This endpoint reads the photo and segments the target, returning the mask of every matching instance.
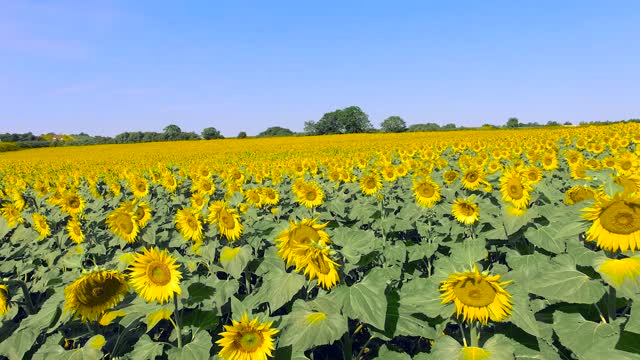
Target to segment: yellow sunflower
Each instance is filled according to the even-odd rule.
[[[477,204],[473,202],[473,197],[467,199],[456,199],[452,206],[452,214],[458,222],[468,225],[472,225],[479,220],[479,208]]]
[[[492,353],[480,347],[466,346],[461,349],[460,360],[481,360],[490,359]]]
[[[70,215],[75,216],[81,213],[85,206],[85,202],[83,198],[76,194],[71,192],[67,192],[69,193],[64,194],[61,203],[60,201],[60,206],[62,210]]]
[[[586,241],[597,241],[597,245],[602,249],[615,252],[619,249],[624,253],[628,250],[635,251],[636,248],[640,248],[640,197],[617,193],[612,199],[605,195],[597,196],[593,206],[582,209],[587,213],[583,214],[584,219],[594,221],[586,234],[587,236]]]
[[[301,186],[299,191],[295,193],[298,202],[304,206],[308,208],[313,208],[323,204],[324,202],[324,193],[320,186],[313,182],[309,183],[303,183]]]
[[[191,203],[191,208],[195,211],[199,211],[203,209],[206,205],[208,200],[208,198],[206,198],[204,194],[200,193],[194,193],[191,197],[190,201]]]
[[[202,194],[205,194],[211,196],[214,194],[216,189],[214,184],[213,184],[209,178],[203,177],[202,176],[192,187],[192,191],[196,191]]]
[[[298,223],[291,221],[289,229],[282,231],[275,239],[279,250],[277,254],[286,262],[287,267],[295,263],[295,250],[299,247],[314,244],[318,244],[325,246],[331,242],[328,234],[323,230],[328,224],[317,224],[314,219],[304,219]]]
[[[81,228],[79,220],[76,218],[72,218],[67,222],[66,229],[67,233],[69,237],[74,243],[79,244],[83,242],[85,237],[83,232]]]
[[[464,188],[470,190],[475,190],[479,189],[482,184],[487,184],[487,180],[484,177],[484,173],[482,169],[475,167],[471,167],[463,172],[463,175],[461,179]]]
[[[515,208],[523,209],[527,207],[531,198],[530,193],[532,190],[531,185],[522,176],[523,174],[516,168],[510,168],[504,172],[500,180],[500,189],[504,202],[511,202]]]
[[[250,189],[246,190],[244,194],[246,199],[249,204],[253,205],[258,208],[261,208],[263,204],[262,203],[262,198],[259,189],[255,188],[254,189]]]
[[[622,286],[624,282],[628,279],[634,282],[640,280],[640,257],[636,256],[622,259],[606,259],[597,267],[597,271],[601,273],[607,282],[616,286]]]
[[[169,192],[172,193],[177,189],[178,184],[176,180],[174,175],[172,173],[168,173],[163,176],[161,185]]]
[[[124,275],[117,271],[103,270],[98,270],[84,275],[65,288],[65,311],[72,311],[74,317],[80,317],[82,322],[91,321],[97,321],[103,312],[117,305],[124,297],[128,291],[128,286]]]
[[[149,192],[149,186],[147,182],[144,178],[138,177],[133,180],[131,184],[131,191],[132,191],[135,198],[138,199],[145,197]]]
[[[152,216],[152,213],[150,205],[146,202],[143,201],[138,203],[135,212],[135,216],[137,220],[139,227],[142,228],[146,227]]]
[[[620,175],[614,177],[614,182],[619,185],[623,188],[623,192],[631,194],[636,193],[640,193],[640,175],[636,174],[630,175]]]
[[[565,197],[564,202],[568,205],[572,205],[579,202],[594,198],[598,195],[595,190],[589,187],[585,186],[573,186],[565,192]]]
[[[367,196],[371,196],[375,194],[382,189],[383,185],[379,175],[375,173],[371,173],[362,177],[359,182],[360,188],[363,194]]]
[[[618,156],[615,167],[619,174],[623,174],[623,175],[635,173],[637,168],[639,167],[640,162],[635,154],[629,152],[625,152]]]
[[[459,174],[456,170],[450,169],[448,170],[446,170],[443,174],[443,178],[446,184],[452,184],[458,178]]]
[[[318,277],[318,284],[328,290],[335,286],[340,281],[337,269],[339,265],[329,257],[329,249],[319,244],[311,244],[309,245],[298,245],[293,252],[295,257],[296,271],[299,272],[304,268],[304,273],[310,281]]]
[[[35,230],[39,233],[40,237],[38,238],[41,240],[45,238],[50,235],[51,235],[50,229],[45,216],[38,213],[34,213],[32,216],[34,226]]]
[[[396,169],[394,166],[390,165],[385,165],[387,166],[384,166],[381,172],[383,178],[386,182],[390,182],[390,183],[394,182],[397,178],[398,174],[396,173]]]
[[[0,316],[4,315],[5,314],[9,311],[9,295],[7,286],[5,285],[0,284]]]
[[[541,160],[541,164],[544,170],[547,171],[552,171],[559,168],[557,154],[554,152],[549,152],[544,155]]]
[[[269,357],[272,357],[272,352],[275,348],[274,341],[274,335],[280,331],[272,327],[272,322],[259,323],[257,318],[250,320],[246,312],[244,313],[239,322],[232,319],[232,326],[224,325],[225,331],[218,334],[222,337],[215,342],[222,348],[217,355],[225,360],[265,360]]]
[[[200,213],[190,208],[186,208],[182,209],[179,209],[176,214],[175,221],[177,229],[186,240],[191,240],[195,242],[199,242],[203,240],[204,236],[203,231],[203,227],[200,220]]]
[[[434,182],[429,178],[425,178],[414,182],[412,188],[417,204],[423,207],[431,207],[441,200],[441,196],[440,189],[439,185]]]
[[[280,199],[280,196],[277,190],[270,187],[262,187],[263,188],[260,188],[261,202],[265,204],[274,206],[278,204]]]
[[[9,227],[11,228],[19,224],[24,223],[24,219],[21,217],[20,212],[13,203],[5,203],[0,210],[0,212],[7,222]]]
[[[209,223],[213,224],[217,224],[218,232],[228,240],[232,242],[238,240],[242,234],[244,229],[243,225],[240,222],[240,216],[236,210],[229,207],[227,205],[224,201],[215,201],[209,208],[210,212],[208,218]]]
[[[477,321],[486,325],[489,319],[496,322],[500,322],[506,319],[510,315],[512,307],[511,295],[502,288],[512,282],[499,282],[501,275],[490,275],[486,272],[480,273],[477,267],[474,264],[474,271],[450,274],[448,279],[441,282],[440,288],[442,300],[442,304],[447,304],[454,301],[456,308],[456,317],[462,315],[463,320],[469,322]]]
[[[524,169],[524,174],[523,174],[525,178],[529,183],[533,185],[539,182],[542,178],[542,170],[535,166],[528,166],[528,167]]]
[[[161,251],[156,247],[150,249],[142,248],[142,252],[135,253],[133,261],[129,267],[129,281],[132,287],[145,301],[163,303],[170,301],[174,294],[181,295],[180,281],[182,277],[181,273],[178,269],[179,265],[176,264],[176,259],[165,250]]]
[[[106,222],[112,232],[124,240],[129,243],[135,242],[140,229],[137,218],[133,211],[126,211],[122,209],[116,209],[107,215]]]

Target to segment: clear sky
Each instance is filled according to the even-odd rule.
[[[524,122],[620,120],[640,116],[640,1],[275,1],[34,1],[0,0],[0,132],[77,133],[112,136],[125,131],[161,131],[167,124],[177,124],[184,131],[199,131],[212,125],[231,138],[241,131],[254,135],[270,126],[281,126],[302,132],[304,120],[319,120],[325,112],[352,105],[361,106],[376,128],[387,116],[400,115],[409,124],[432,122],[474,126],[505,123],[512,115]]]

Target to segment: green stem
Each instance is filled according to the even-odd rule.
[[[461,333],[462,338],[464,347],[466,347],[468,346],[465,334],[464,329],[461,322],[458,320],[456,320],[457,323],[460,331]]]
[[[471,238],[475,241],[476,238],[474,229],[474,225],[473,224],[469,226]]]
[[[27,287],[25,282],[18,280],[11,280],[8,282],[18,285],[21,289],[23,293],[23,298],[24,296],[26,306],[26,310],[29,315],[35,313],[35,308],[31,300],[30,293]]]
[[[352,345],[352,341],[351,337],[347,331],[343,336],[342,340],[343,358],[345,360],[351,360],[353,356]]]
[[[356,357],[356,360],[359,360],[360,358],[367,346],[374,337],[375,336],[371,336],[365,343],[362,347],[358,353]]]
[[[474,347],[478,347],[479,339],[479,335],[477,327],[475,323],[471,323],[470,326],[470,330],[471,346]]]
[[[610,322],[616,319],[616,298],[617,300],[616,292],[615,288],[614,288],[610,286],[609,288],[608,299],[607,304],[608,302],[608,308]]]
[[[181,331],[179,315],[178,304],[178,299],[177,294],[174,293],[174,307],[175,305],[174,314],[175,321],[174,325],[177,332],[177,337],[178,347],[182,349],[182,335]]]

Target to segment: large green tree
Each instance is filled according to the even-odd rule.
[[[206,140],[213,139],[221,139],[225,137],[215,128],[213,127],[208,127],[204,129],[203,129],[201,135],[202,133],[202,137]]]
[[[519,127],[519,120],[515,117],[511,117],[513,118],[509,118],[506,124],[506,127],[509,128],[515,128]]]
[[[182,132],[181,128],[178,126],[174,124],[170,124],[163,129],[165,137],[168,140],[175,140],[179,139]]]
[[[390,116],[381,123],[381,128],[383,132],[404,132],[407,130],[406,123],[401,117],[397,116]]]
[[[283,136],[290,136],[295,134],[289,129],[277,126],[273,126],[275,127],[270,127],[256,136],[260,137],[264,137]]]
[[[373,128],[367,114],[362,111],[358,106],[352,106],[324,114],[322,118],[317,122],[305,122],[305,132],[318,135],[330,134],[359,133],[371,131]]]

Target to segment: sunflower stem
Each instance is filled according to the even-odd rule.
[[[617,297],[615,288],[614,288],[610,286],[609,289],[607,305],[608,303],[608,313],[610,321],[612,321],[616,319],[616,309],[617,311],[616,303]]]
[[[478,347],[479,339],[479,334],[477,330],[478,330],[476,325],[474,321],[473,323],[470,324],[470,334],[471,346],[474,347]]]
[[[31,299],[30,293],[27,287],[25,282],[18,280],[10,280],[9,283],[13,283],[19,286],[23,292],[23,296],[25,300],[26,310],[28,315],[35,313],[35,308]]]
[[[464,347],[466,347],[468,346],[466,338],[464,329],[461,322],[458,320],[456,320],[457,323],[461,334]]]
[[[353,357],[352,345],[352,341],[351,336],[350,336],[348,331],[343,335],[341,343],[342,341],[343,359],[346,360],[351,360]]]
[[[177,294],[174,293],[174,304],[175,308],[174,313],[175,322],[174,324],[177,334],[177,336],[178,348],[182,348],[182,336],[180,324],[179,314],[178,303],[178,299]]]
[[[356,360],[359,360],[361,357],[367,346],[374,337],[375,336],[371,336],[365,343],[361,348],[356,357]]]
[[[603,314],[599,307],[597,303],[594,303],[594,305],[599,314],[600,318],[603,324],[604,323],[608,323],[608,322],[603,315]]]

